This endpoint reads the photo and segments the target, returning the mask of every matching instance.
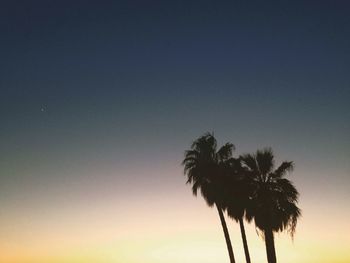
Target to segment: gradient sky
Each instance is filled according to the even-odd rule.
[[[207,208],[202,198],[193,198],[182,174],[181,160],[184,152],[193,140],[207,131],[214,132],[220,144],[230,140],[236,147],[236,155],[269,146],[273,148],[278,161],[293,160],[296,166],[291,178],[301,193],[300,205],[304,213],[298,225],[294,242],[284,233],[276,237],[277,256],[280,262],[317,263],[344,263],[350,261],[350,211],[348,207],[350,199],[350,108],[350,5],[348,1],[207,1],[136,1],[129,1],[1,1],[0,6],[0,122],[0,262],[9,263],[184,263],[229,262],[224,239],[216,210]],[[266,262],[263,239],[257,236],[253,225],[247,225],[247,234],[253,263]],[[237,224],[228,222],[237,259],[243,263],[244,256]]]

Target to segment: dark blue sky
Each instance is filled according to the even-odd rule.
[[[82,167],[87,164],[103,166],[107,163],[125,164],[131,160],[139,164],[168,162],[181,171],[179,164],[184,150],[193,139],[207,131],[214,131],[220,141],[229,140],[236,144],[238,152],[254,150],[258,147],[271,146],[284,158],[295,160],[298,167],[308,168],[305,173],[312,171],[311,167],[320,166],[317,171],[324,171],[323,179],[330,173],[336,173],[340,186],[349,185],[348,172],[350,121],[349,101],[350,97],[350,4],[345,1],[104,1],[3,1],[0,7],[1,60],[0,97],[2,186],[7,189],[2,195],[15,195],[21,191],[34,191],[26,185],[47,178],[43,185],[50,185],[53,175],[67,166]],[[317,177],[300,180],[306,184]],[[29,174],[34,174],[27,180],[21,181]]]

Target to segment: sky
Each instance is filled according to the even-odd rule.
[[[294,240],[282,233],[276,236],[277,257],[280,262],[319,263],[344,263],[350,261],[350,212],[348,206],[350,199],[350,109],[350,21],[348,1],[132,1],[0,1],[0,123],[0,263],[183,263],[229,262],[219,218],[215,210],[207,207],[201,197],[194,198],[183,174],[181,162],[192,141],[206,132],[214,132],[220,145],[230,140],[236,147],[235,156],[265,147],[273,147],[277,162],[290,160],[295,162],[295,170],[290,176],[300,193],[301,218],[298,223]],[[248,241],[253,263],[266,262],[264,243],[252,224],[246,224]],[[227,220],[237,262],[244,262],[244,255],[237,223]]]

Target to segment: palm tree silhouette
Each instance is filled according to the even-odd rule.
[[[223,182],[222,178],[227,170],[227,161],[232,157],[233,144],[227,143],[217,150],[217,142],[213,134],[207,133],[193,142],[190,150],[185,151],[185,158],[182,163],[184,166],[184,174],[187,175],[187,183],[192,184],[192,192],[197,197],[198,189],[208,205],[211,207],[215,205],[219,214],[226,242],[230,260],[231,263],[235,263],[234,255],[229,234],[223,212],[223,203],[224,197],[222,189],[223,189]]]
[[[293,236],[296,227],[297,221],[301,214],[300,210],[297,206],[298,198],[299,194],[292,182],[284,177],[293,170],[293,162],[284,162],[275,170],[273,151],[268,148],[261,151],[259,150],[254,154],[247,154],[240,157],[241,162],[247,177],[250,181],[252,186],[252,190],[250,194],[250,199],[246,211],[246,216],[249,221],[254,219],[256,227],[261,230],[265,239],[267,258],[269,263],[276,263],[276,257],[274,241],[274,232],[286,230]]]
[[[226,195],[224,201],[225,210],[226,210],[229,217],[239,223],[241,232],[242,241],[244,249],[246,261],[247,263],[251,262],[245,230],[244,223],[244,219],[245,211],[249,201],[249,194],[251,191],[251,186],[250,182],[244,175],[244,171],[242,167],[239,159],[232,158],[229,162],[229,176],[225,177],[226,183],[223,185],[226,189]]]

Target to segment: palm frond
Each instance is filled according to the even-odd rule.
[[[240,156],[240,160],[243,166],[244,167],[253,172],[256,173],[258,172],[258,166],[256,160],[255,155],[249,154],[245,154]]]
[[[227,143],[224,145],[218,150],[217,155],[219,161],[224,161],[229,159],[230,158],[231,158],[233,150],[235,149],[234,145],[231,143]]]
[[[260,173],[265,176],[266,175],[273,170],[274,166],[274,157],[271,148],[265,148],[265,149],[257,151],[255,157],[256,155],[256,162],[257,162]]]
[[[217,143],[215,137],[210,133],[206,133],[200,137],[192,143],[191,148],[192,149],[204,152],[209,152],[216,151],[217,145]]]
[[[294,163],[292,161],[288,162],[289,161],[284,161],[275,171],[270,174],[271,177],[276,178],[281,178],[287,174],[288,172],[292,172],[294,168]]]
[[[291,181],[285,178],[278,178],[276,181],[276,186],[277,184],[282,194],[291,202],[297,202],[298,200],[299,194],[296,188]]]

